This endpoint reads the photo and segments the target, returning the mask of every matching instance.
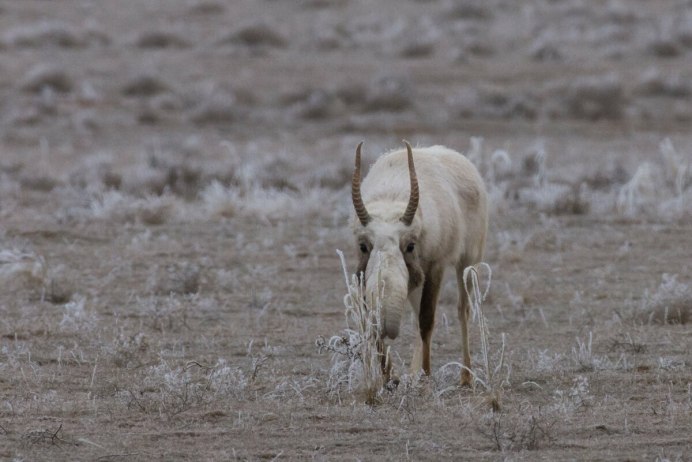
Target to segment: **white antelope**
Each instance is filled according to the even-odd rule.
[[[373,165],[361,185],[361,143],[357,146],[352,184],[352,197],[355,213],[352,219],[352,227],[360,253],[358,275],[365,278],[366,294],[372,294],[377,287],[382,287],[381,337],[393,339],[398,336],[402,314],[407,300],[413,308],[420,333],[411,366],[414,371],[422,369],[429,376],[431,371],[430,360],[431,338],[439,292],[445,268],[454,265],[458,283],[458,311],[461,324],[461,339],[464,370],[461,375],[461,385],[471,385],[471,361],[468,336],[469,304],[463,281],[464,268],[482,261],[488,225],[487,196],[482,179],[473,164],[461,154],[442,146],[412,149],[406,141],[406,150],[397,150],[381,156]],[[387,377],[390,373],[383,357],[382,367]],[[381,341],[378,347],[383,353],[385,345]]]

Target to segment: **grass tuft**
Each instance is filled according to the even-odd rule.
[[[340,259],[348,293],[344,298],[344,302],[347,327],[342,335],[332,336],[327,342],[323,337],[319,337],[316,342],[319,350],[326,350],[332,352],[332,363],[327,386],[330,394],[338,396],[344,385],[349,393],[354,393],[362,397],[366,403],[372,405],[378,403],[385,384],[385,378],[382,372],[382,356],[378,349],[378,345],[381,341],[380,334],[380,327],[382,304],[382,287],[378,287],[373,295],[373,309],[368,309],[365,300],[365,287],[356,275],[349,277],[343,252],[337,250]],[[386,353],[386,362],[390,365],[389,349]]]
[[[254,48],[285,48],[288,44],[288,40],[279,30],[276,25],[261,21],[246,24],[234,31],[221,38],[218,42],[219,45],[234,44]]]
[[[479,371],[469,370],[473,378],[474,384],[480,384],[488,396],[490,404],[493,410],[499,410],[502,389],[509,384],[509,379],[511,372],[511,368],[505,360],[506,340],[505,332],[501,334],[501,348],[493,356],[490,346],[490,335],[487,320],[482,309],[482,303],[488,294],[492,277],[492,270],[487,263],[482,262],[476,265],[467,267],[463,273],[464,287],[471,306],[472,319],[478,322],[480,334],[482,367]],[[479,268],[484,268],[487,273],[487,278],[484,291],[482,291],[479,279]]]
[[[678,275],[663,273],[660,285],[653,293],[645,292],[642,304],[635,317],[640,322],[648,324],[686,324],[692,321],[692,288],[687,284],[678,281]]]
[[[73,90],[74,84],[73,80],[70,76],[67,71],[60,67],[46,64],[39,64],[29,70],[25,77],[20,84],[23,91],[31,93],[39,93],[47,89],[54,92],[63,93],[67,93]]]
[[[13,287],[17,289],[27,287],[39,288],[44,290],[48,281],[48,269],[45,260],[42,256],[32,252],[22,251],[14,248],[0,250],[0,281],[5,291]]]
[[[88,35],[77,29],[61,22],[50,21],[45,21],[33,24],[19,26],[11,29],[4,34],[3,38],[3,42],[8,46],[20,48],[46,48],[50,47],[71,49],[84,47],[89,44]]]
[[[616,208],[617,212],[626,217],[632,217],[637,215],[643,211],[654,200],[657,190],[654,178],[653,167],[650,163],[646,162],[639,166],[632,178],[619,191],[616,201]]]
[[[170,90],[170,85],[160,76],[150,73],[144,73],[132,77],[122,86],[121,91],[124,96],[133,96],[146,97],[156,95]]]
[[[500,452],[513,451],[538,450],[553,442],[552,430],[557,420],[548,418],[539,408],[537,412],[527,412],[522,410],[514,415],[508,415],[501,413],[486,414],[481,420],[481,424],[476,427],[477,432],[492,444],[493,449]]]
[[[147,49],[177,49],[186,48],[190,46],[189,42],[184,38],[183,34],[172,30],[157,30],[153,31],[145,31],[138,35],[134,41],[135,45],[140,48]]]

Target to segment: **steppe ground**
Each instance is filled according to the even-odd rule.
[[[239,0],[60,0],[0,1],[0,460],[692,460],[692,68],[692,5],[690,1],[493,0],[489,1]],[[455,288],[450,271],[442,292],[434,333],[432,377],[408,372],[413,334],[410,322],[392,346],[399,387],[379,390],[373,403],[366,404],[362,390],[367,384],[356,353],[346,350],[345,285],[336,249],[343,249],[352,268],[356,254],[347,226],[354,147],[364,139],[367,162],[400,145],[403,138],[417,145],[443,144],[466,153],[484,176],[493,204],[485,262],[493,269],[490,292],[482,307],[489,326],[491,380],[472,389],[458,388],[460,347]],[[474,368],[484,378],[478,327],[472,325]]]

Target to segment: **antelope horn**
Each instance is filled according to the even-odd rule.
[[[401,220],[405,225],[410,226],[416,213],[419,201],[419,190],[418,183],[413,160],[413,155],[411,145],[406,141],[404,141],[407,149],[408,159],[408,165],[410,177],[410,198],[405,212],[401,219]]]
[[[366,209],[362,199],[360,186],[361,180],[361,149],[363,142],[360,142],[357,147],[355,161],[355,167],[352,180],[352,199],[355,210],[359,220],[363,226],[367,226],[371,219],[369,214]]]

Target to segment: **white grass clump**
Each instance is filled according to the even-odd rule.
[[[564,359],[564,355],[560,353],[553,353],[546,349],[542,350],[536,349],[529,352],[528,358],[532,365],[532,368],[539,372],[548,372],[546,373],[554,372],[560,368],[560,366]]]
[[[12,248],[0,250],[0,283],[5,289],[13,286],[19,286],[26,285],[45,288],[48,281],[48,270],[45,260],[42,256],[32,252],[27,252]]]
[[[2,42],[8,46],[26,48],[43,47],[78,48],[88,45],[87,37],[82,31],[63,23],[54,21],[45,21],[37,23],[21,25],[8,30],[3,36]]]
[[[520,231],[514,230],[512,231],[501,231],[496,234],[497,248],[501,259],[505,261],[514,262],[521,261],[525,253],[527,246],[531,241],[533,237],[533,234],[525,234]]]
[[[577,410],[587,407],[593,403],[593,397],[590,392],[590,387],[588,378],[584,376],[580,375],[573,379],[572,387],[568,390],[556,390],[553,396],[554,402],[552,406],[552,410],[567,415],[573,414]]]
[[[151,366],[146,370],[142,381],[139,385],[140,389],[129,390],[119,393],[119,397],[130,407],[134,407],[144,412],[157,412],[164,415],[173,416],[195,407],[205,406],[226,398],[238,400],[244,399],[249,380],[242,369],[228,364],[226,360],[219,358],[215,365],[207,365],[194,361],[190,361],[184,366],[172,366],[163,359],[157,366]]]
[[[589,332],[588,338],[582,339],[578,337],[576,339],[576,346],[572,347],[571,356],[572,361],[576,368],[581,371],[586,371],[612,369],[621,366],[618,364],[614,364],[611,360],[604,356],[599,356],[594,354],[592,349],[593,333]]]
[[[616,210],[620,215],[630,218],[642,215],[650,215],[669,220],[684,219],[692,216],[692,206],[690,202],[692,195],[692,159],[678,152],[674,147],[670,139],[666,138],[660,143],[659,148],[661,159],[660,166],[647,162],[640,165],[630,181],[623,186],[618,193],[616,200]]]
[[[385,383],[385,378],[382,371],[382,357],[377,347],[380,340],[380,328],[382,304],[382,291],[384,287],[378,287],[373,295],[373,305],[370,310],[365,303],[365,287],[355,274],[349,278],[343,251],[337,250],[341,263],[348,292],[344,299],[345,312],[347,327],[342,335],[332,336],[327,343],[324,338],[317,338],[318,348],[332,352],[332,362],[327,385],[330,394],[338,396],[344,385],[349,393],[356,393],[364,398],[366,403],[375,404],[379,399]],[[390,363],[389,350],[386,351],[386,362]]]
[[[490,334],[486,318],[482,309],[482,303],[487,296],[492,278],[492,270],[487,263],[481,262],[476,265],[467,267],[463,272],[464,288],[471,306],[472,320],[478,322],[481,344],[480,352],[482,363],[482,369],[469,371],[473,377],[474,385],[479,383],[490,396],[491,403],[493,410],[499,410],[500,391],[509,384],[511,369],[510,365],[505,361],[506,337],[505,333],[501,333],[501,349],[492,355],[490,344]],[[484,291],[482,291],[479,279],[479,268],[484,268],[488,274]]]
[[[95,312],[86,309],[86,298],[77,296],[74,300],[62,305],[63,313],[63,317],[59,324],[61,329],[67,332],[84,332],[94,329],[98,323],[98,317]]]
[[[226,187],[215,180],[201,192],[201,201],[208,218],[223,217],[228,218],[238,215],[252,216],[263,221],[279,220],[300,217],[304,218],[324,215],[325,208],[329,208],[337,214],[342,215],[346,212],[336,205],[341,203],[340,194],[332,190],[317,188],[312,188],[298,192],[262,188],[257,185],[249,185],[243,188]]]
[[[550,183],[546,183],[538,187],[522,190],[521,198],[522,202],[542,212],[559,212],[561,208],[560,205],[568,202],[573,192],[573,188],[568,184]]]
[[[242,399],[249,383],[249,381],[242,369],[232,366],[224,358],[219,358],[215,366],[210,371],[208,375],[208,380],[207,387],[216,394],[233,397],[237,399]]]
[[[26,92],[39,94],[66,93],[71,92],[75,86],[75,82],[66,69],[60,66],[42,63],[36,65],[30,69],[20,83],[22,90]]]
[[[664,172],[667,182],[672,183],[675,194],[680,195],[692,182],[692,159],[681,154],[675,149],[670,139],[666,138],[660,143],[659,148],[663,161]]]
[[[664,273],[660,284],[656,290],[652,293],[647,290],[644,294],[641,306],[638,311],[637,316],[638,320],[649,324],[653,323],[664,324],[684,324],[692,321],[692,286],[678,281],[678,275]]]
[[[493,183],[495,183],[513,174],[513,164],[511,158],[506,150],[499,149],[494,151],[490,158],[489,180]]]
[[[90,204],[90,217],[99,220],[122,222],[139,222],[151,225],[161,224],[169,221],[182,213],[182,206],[176,198],[167,195],[161,196],[150,196],[142,198],[137,198],[127,195],[115,190],[109,190],[97,196]]]
[[[625,184],[620,190],[617,196],[616,203],[616,209],[618,213],[626,217],[634,217],[640,213],[656,201],[657,189],[652,164],[646,162],[640,165],[630,181]]]
[[[200,194],[201,201],[206,212],[211,217],[220,217],[229,218],[234,216],[240,211],[241,205],[241,198],[238,190],[225,187],[218,181],[213,181],[208,187],[203,190]]]

